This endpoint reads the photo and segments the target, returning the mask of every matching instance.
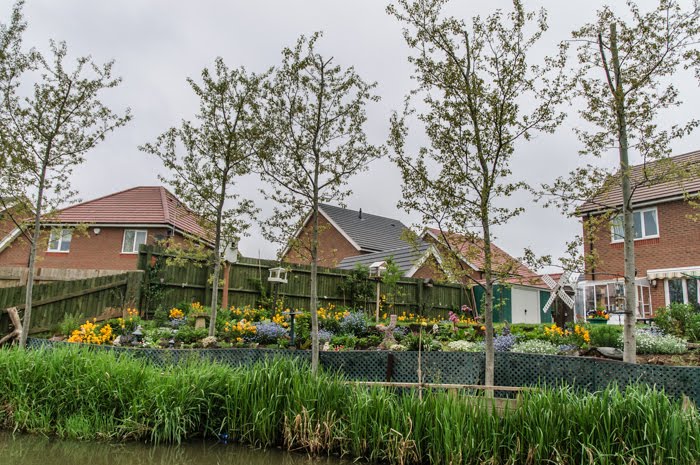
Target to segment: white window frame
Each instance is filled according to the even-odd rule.
[[[641,233],[641,237],[633,239],[636,241],[656,238],[660,237],[660,226],[658,216],[658,209],[654,207],[642,209],[633,210],[633,216],[635,212],[636,213],[640,213],[640,225],[642,230]],[[656,220],[657,232],[655,235],[645,235],[644,213],[649,211],[653,211]],[[614,223],[616,219],[622,216],[622,214],[618,214],[612,219],[610,228],[611,232],[611,243],[620,243],[624,241],[624,237],[616,238],[614,230]]]
[[[145,237],[144,238],[144,244],[146,244],[148,239],[148,230],[132,229],[125,229],[123,234],[123,238],[121,250],[121,254],[138,254],[138,248],[136,245],[136,239],[139,233],[143,233]],[[134,231],[134,250],[130,251],[125,251],[126,240],[126,236],[129,231]]]
[[[47,252],[56,253],[70,253],[70,244],[72,241],[72,229],[51,229],[48,243]],[[62,246],[64,242],[68,242],[68,250],[61,250]],[[68,239],[64,241],[64,232],[68,232]],[[56,248],[52,248],[52,243],[56,244]],[[55,235],[58,235],[58,238],[55,238]]]

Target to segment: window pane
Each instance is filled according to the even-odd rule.
[[[608,308],[607,289],[607,285],[595,285],[596,301],[596,310],[606,311]]]
[[[682,279],[669,279],[668,281],[669,293],[669,297],[670,303],[684,303],[683,298],[683,290]]]
[[[644,236],[654,236],[658,234],[658,230],[656,214],[656,210],[650,210],[644,212]]]
[[[697,291],[697,280],[693,278],[688,278],[686,281],[687,289],[688,303],[694,304],[698,304]]]
[[[124,243],[122,252],[125,253],[130,253],[134,251],[135,231],[133,230],[125,230]]]
[[[641,212],[633,212],[634,222],[634,235],[635,239],[638,239],[642,237],[642,231]]]
[[[68,252],[70,250],[70,246],[72,238],[72,231],[70,230],[62,230],[61,235],[60,250],[64,252]]]
[[[617,215],[612,221],[612,240],[614,241],[623,240],[624,236],[624,231],[623,220],[622,215]]]
[[[50,251],[54,251],[58,250],[60,238],[60,231],[56,230],[51,230],[50,235],[48,249]]]
[[[595,301],[594,286],[586,286],[585,289],[585,309],[586,313],[593,312],[595,311]]]
[[[138,251],[139,246],[146,243],[147,232],[145,231],[140,231],[136,232],[135,242],[134,246],[133,251]]]

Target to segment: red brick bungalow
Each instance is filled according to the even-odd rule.
[[[37,254],[37,267],[46,268],[116,270],[129,270],[137,268],[138,249],[141,244],[153,244],[157,241],[168,239],[178,241],[192,239],[207,244],[207,232],[198,221],[197,216],[163,186],[142,186],[129,189],[68,207],[59,211],[43,223],[45,244]],[[29,255],[29,244],[18,228],[12,228],[0,237],[0,267],[27,267]],[[85,233],[75,231],[78,226],[85,227]]]
[[[671,181],[658,184],[641,184],[635,191],[632,198],[634,213],[636,278],[638,311],[638,317],[651,317],[656,309],[674,302],[699,304],[700,300],[700,291],[697,280],[700,275],[700,223],[696,221],[700,211],[688,202],[688,196],[695,197],[700,193],[700,178],[693,177],[680,181]],[[595,264],[587,267],[584,282],[579,284],[584,296],[580,301],[587,311],[600,307],[613,312],[616,289],[622,292],[624,265],[622,233],[622,224],[614,219],[590,232],[584,227],[584,254],[589,255],[595,252],[598,258]],[[622,206],[621,188],[617,187],[585,203],[579,209],[579,216],[585,221]],[[677,164],[696,170],[700,161],[700,150],[670,158]],[[643,165],[633,166],[631,175],[638,178],[642,175]],[[653,169],[653,165],[647,164],[646,169]]]

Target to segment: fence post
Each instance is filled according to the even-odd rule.
[[[149,286],[151,261],[152,255],[152,247],[147,245],[140,245],[139,252],[138,267],[143,271],[144,275],[142,281],[142,286],[147,288]],[[138,307],[141,313],[145,316],[147,310],[143,308],[147,303],[144,298],[144,294],[139,291],[139,296]]]
[[[222,294],[221,305],[222,310],[228,308],[229,295],[230,273],[231,267],[229,262],[225,262],[223,267],[224,279]]]
[[[145,273],[142,271],[135,271],[133,272],[129,272],[127,276],[127,281],[125,295],[125,305],[130,308],[138,306],[141,300],[141,287]]]

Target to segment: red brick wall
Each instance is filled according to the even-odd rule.
[[[323,215],[319,215],[319,266],[333,268],[343,259],[347,257],[361,255],[362,253],[355,248],[336,228],[331,225]],[[311,264],[311,259],[309,249],[311,241],[313,225],[313,221],[309,221],[299,235],[299,246],[293,247],[286,255],[282,257],[282,261],[294,264]]]
[[[8,235],[11,231],[15,229],[15,225],[10,217],[8,212],[0,212],[0,241]]]
[[[46,237],[48,232],[43,233],[44,237],[38,255],[36,266],[42,268],[98,269],[136,269],[137,265],[138,254],[121,254],[124,228],[109,228],[101,227],[100,234],[95,235],[91,226],[86,233],[74,233],[71,242],[69,253],[47,252]],[[29,244],[24,238],[19,237],[6,249],[0,253],[0,266],[27,266],[29,254]],[[157,235],[166,236],[167,229],[148,229],[147,244],[153,244]]]
[[[419,268],[411,277],[422,279],[431,279],[436,282],[444,282],[448,281],[447,277],[443,271],[440,268],[434,257],[430,256]]]
[[[648,269],[670,268],[692,266],[700,266],[700,223],[692,220],[687,216],[700,213],[683,201],[676,201],[657,205],[659,232],[659,238],[635,240],[635,262],[638,277],[646,277]],[[593,247],[599,258],[593,268],[587,268],[586,278],[602,280],[612,279],[616,277],[602,273],[622,275],[624,270],[623,243],[611,243],[610,225],[599,227],[593,234]],[[665,305],[663,283],[659,282],[656,288],[651,287],[652,307],[654,309]],[[591,251],[591,243],[584,227],[584,253],[588,256]],[[596,275],[591,274],[595,271]]]

